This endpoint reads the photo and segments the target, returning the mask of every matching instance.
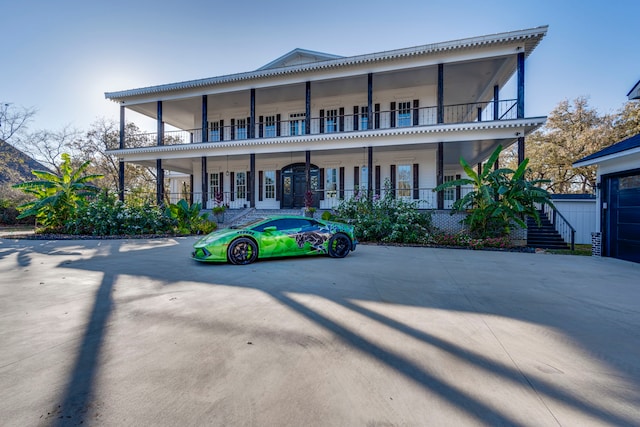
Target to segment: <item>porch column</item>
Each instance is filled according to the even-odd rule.
[[[201,200],[202,208],[206,208],[208,199],[207,165],[207,159],[203,156],[201,159],[201,193]],[[207,95],[202,95],[201,114],[201,131],[202,135],[201,140],[203,142],[208,142],[208,138],[209,134],[208,129],[208,99]]]
[[[202,112],[201,123],[201,127],[202,135],[201,142],[208,142],[208,100],[207,95],[203,95],[202,98],[201,110]]]
[[[251,139],[255,138],[255,99],[256,95],[255,88],[250,89],[250,114],[249,133],[248,137]]]
[[[311,82],[307,80],[305,90],[305,133],[306,135],[310,134],[311,122]]]
[[[310,152],[308,149],[305,153],[305,178],[306,188],[305,192],[307,192],[311,190],[310,174],[311,156]]]
[[[208,189],[207,174],[208,176],[207,167],[207,160],[206,156],[201,156],[201,186],[202,194],[201,198],[202,208],[206,210],[208,199]]]
[[[437,163],[436,167],[437,177],[437,185],[440,185],[444,183],[444,157],[443,146],[444,146],[443,142],[439,142],[437,150]],[[437,209],[440,210],[444,209],[444,192],[440,190],[437,194]]]
[[[255,209],[255,189],[256,185],[255,180],[256,175],[255,154],[251,152],[250,157],[250,177],[248,177],[249,199],[250,207]]]
[[[519,52],[517,59],[517,118],[525,118],[525,66],[524,62],[525,56],[524,52]],[[525,158],[525,140],[524,136],[518,137],[518,163],[520,164]]]
[[[493,107],[493,120],[499,120],[499,86],[495,84],[494,89],[494,93],[493,98],[494,102]]]
[[[444,123],[444,64],[438,64],[438,69],[437,92],[437,123]]]
[[[156,190],[157,202],[158,206],[163,206],[164,190],[164,172],[162,166],[162,160],[157,158],[156,162],[156,166],[157,186]],[[162,101],[157,101],[157,146],[163,146],[164,128],[164,124],[163,120]]]
[[[367,186],[368,190],[367,194],[368,200],[372,200],[373,190],[373,147],[369,146],[371,147],[368,147],[368,165],[367,163],[368,172],[367,176],[368,184]]]
[[[367,97],[367,129],[373,129],[373,73],[368,73]]]
[[[524,52],[519,52],[517,59],[517,118],[525,118],[524,112],[525,90],[525,80],[524,57]]]
[[[120,160],[119,163],[118,184],[119,192],[119,200],[123,202],[125,193],[125,165],[124,161]],[[124,105],[120,105],[120,116],[119,139],[119,147],[121,150],[125,148],[125,109]]]

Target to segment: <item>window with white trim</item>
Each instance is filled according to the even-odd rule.
[[[246,199],[247,182],[246,181],[246,172],[242,171],[235,173],[235,185],[236,199]]]
[[[245,119],[238,119],[236,125],[236,139],[247,139],[247,120]]]
[[[305,131],[305,125],[306,113],[293,113],[289,115],[290,119],[289,126],[290,136],[303,135]]]
[[[338,109],[326,110],[325,125],[325,133],[334,133],[338,131]]]
[[[222,129],[219,121],[215,121],[217,122],[211,122],[210,125],[209,138],[209,142],[217,142],[221,140],[221,135]]]
[[[325,171],[325,189],[327,198],[335,198],[337,194],[338,187],[337,174],[337,168],[326,168]]]
[[[362,130],[367,130],[368,128],[368,106],[362,106],[364,107],[360,107],[360,112],[359,129]]]
[[[361,175],[359,189],[365,191],[365,193],[368,189],[368,167],[364,166],[361,169]]]
[[[221,187],[220,189],[219,174],[217,173],[212,173],[210,174],[209,175],[209,200],[216,200],[216,196],[217,194],[222,192]]]
[[[412,125],[411,120],[411,102],[399,102],[398,105],[397,117],[398,127],[406,127]]]
[[[411,197],[412,175],[412,165],[397,165],[397,197],[404,197],[408,198]]]
[[[444,190],[444,209],[450,209],[455,201],[456,191],[456,187],[450,187]],[[446,183],[455,180],[455,175],[444,175],[444,182]]]
[[[266,116],[265,118],[264,129],[264,137],[275,137],[276,135],[276,116]]]
[[[275,199],[275,175],[276,177],[275,171],[271,170],[272,171],[264,171],[264,199]]]

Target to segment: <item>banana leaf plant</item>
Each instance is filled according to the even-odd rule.
[[[492,169],[502,150],[502,146],[498,146],[491,155],[479,174],[461,157],[460,164],[466,173],[468,177],[446,182],[436,187],[433,191],[442,191],[448,188],[459,186],[471,186],[472,190],[459,199],[455,201],[452,207],[452,214],[456,212],[467,211],[468,215],[461,221],[469,226],[470,232],[475,236],[480,238],[504,236],[509,234],[513,223],[526,228],[525,218],[530,215],[539,225],[540,219],[536,204],[552,204],[549,192],[539,186],[549,180],[527,180],[525,176],[529,159],[525,160],[519,164],[516,170],[506,168]]]
[[[47,230],[54,230],[61,229],[67,221],[72,220],[75,216],[76,209],[86,203],[87,199],[100,192],[100,188],[92,184],[92,181],[103,178],[103,175],[95,174],[84,175],[91,162],[87,160],[74,170],[70,156],[65,152],[61,157],[63,161],[60,167],[60,175],[47,171],[33,170],[32,174],[40,179],[14,185],[13,187],[21,190],[26,193],[34,196],[36,200],[17,206],[21,213],[17,218],[24,218],[30,216],[35,216],[38,224]]]

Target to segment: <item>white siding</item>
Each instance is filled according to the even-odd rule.
[[[596,199],[582,200],[566,200],[554,199],[553,202],[558,210],[576,230],[575,241],[576,244],[591,244],[591,232],[597,231],[596,226]]]

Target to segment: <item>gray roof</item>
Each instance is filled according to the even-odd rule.
[[[626,96],[629,97],[640,85],[640,79],[627,94]],[[640,90],[639,93],[634,97],[629,98],[631,99],[640,99]]]
[[[614,154],[619,153],[637,148],[640,148],[640,134],[639,134],[632,137],[628,138],[581,159],[573,163],[573,167],[579,167],[578,164],[587,162],[594,163],[593,160]],[[579,165],[582,166],[587,166],[585,165]]]
[[[263,78],[282,75],[286,75],[339,67],[384,61],[398,58],[439,53],[457,50],[511,42],[520,40],[525,43],[525,54],[528,56],[546,34],[548,26],[541,26],[535,28],[456,40],[381,52],[347,57],[340,57],[333,55],[317,53],[317,54],[336,57],[331,59],[325,59],[319,56],[317,61],[295,65],[277,67],[279,61],[296,50],[277,59],[257,70],[253,71],[195,80],[181,82],[106,93],[105,98],[120,102],[126,99],[138,96],[172,92],[181,90]],[[298,50],[309,53],[314,51]]]

